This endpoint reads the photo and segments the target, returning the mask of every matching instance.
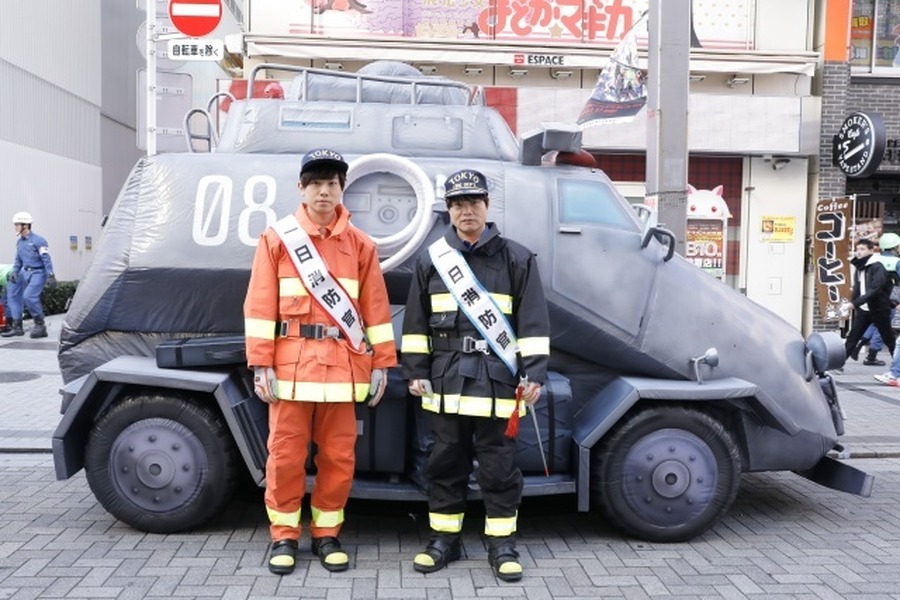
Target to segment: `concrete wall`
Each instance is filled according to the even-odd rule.
[[[85,235],[97,240],[101,199],[100,105],[101,93],[101,37],[100,20],[101,4],[99,0],[63,3],[46,0],[4,2],[0,30],[0,262],[12,262],[15,250],[15,233],[10,222],[13,213],[19,210],[31,211],[35,219],[34,229],[48,239],[57,275],[60,279],[75,279],[83,272],[87,258],[83,253]],[[70,250],[70,236],[76,236],[78,250]]]

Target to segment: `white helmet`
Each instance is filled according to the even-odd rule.
[[[14,215],[12,221],[13,224],[27,224],[31,225],[33,220],[31,214],[23,211],[24,212],[19,212]]]

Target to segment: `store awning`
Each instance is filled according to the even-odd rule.
[[[284,59],[350,61],[395,60],[416,63],[510,66],[523,66],[552,68],[601,69],[605,67],[614,46],[557,45],[547,46],[484,40],[430,40],[407,38],[342,38],[301,35],[270,36],[254,34],[243,34],[247,57],[264,62],[277,62]],[[782,73],[812,76],[820,56],[815,52],[785,52],[733,50],[714,50],[695,47],[690,53],[691,73],[722,73],[765,74]],[[639,53],[642,68],[646,68],[646,52],[643,48]]]

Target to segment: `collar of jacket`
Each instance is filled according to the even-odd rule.
[[[326,227],[329,231],[331,236],[337,236],[344,232],[348,226],[350,217],[349,211],[341,204],[337,204],[335,207],[336,216],[334,221]],[[312,239],[320,236],[320,226],[313,222],[310,218],[307,212],[305,202],[301,204],[294,216]]]
[[[451,224],[444,236],[449,245],[453,248],[463,252],[474,252],[492,255],[498,252],[501,246],[499,242],[500,238],[500,233],[495,223],[487,222],[486,228],[474,250],[468,250],[465,246],[463,241],[457,233],[455,227]]]
[[[868,257],[855,257],[850,260],[850,262],[856,269],[860,270],[865,269],[868,264],[871,258],[876,255],[873,254]]]

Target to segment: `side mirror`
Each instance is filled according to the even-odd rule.
[[[673,232],[660,226],[654,226],[646,228],[642,240],[641,247],[646,248],[649,244],[651,239],[656,238],[659,242],[667,247],[667,252],[663,262],[669,261],[674,256],[676,240]]]
[[[704,383],[699,368],[700,364],[705,364],[712,368],[718,367],[719,362],[719,358],[717,350],[715,347],[709,347],[702,356],[690,358],[690,362],[693,367],[696,381],[700,384]]]

